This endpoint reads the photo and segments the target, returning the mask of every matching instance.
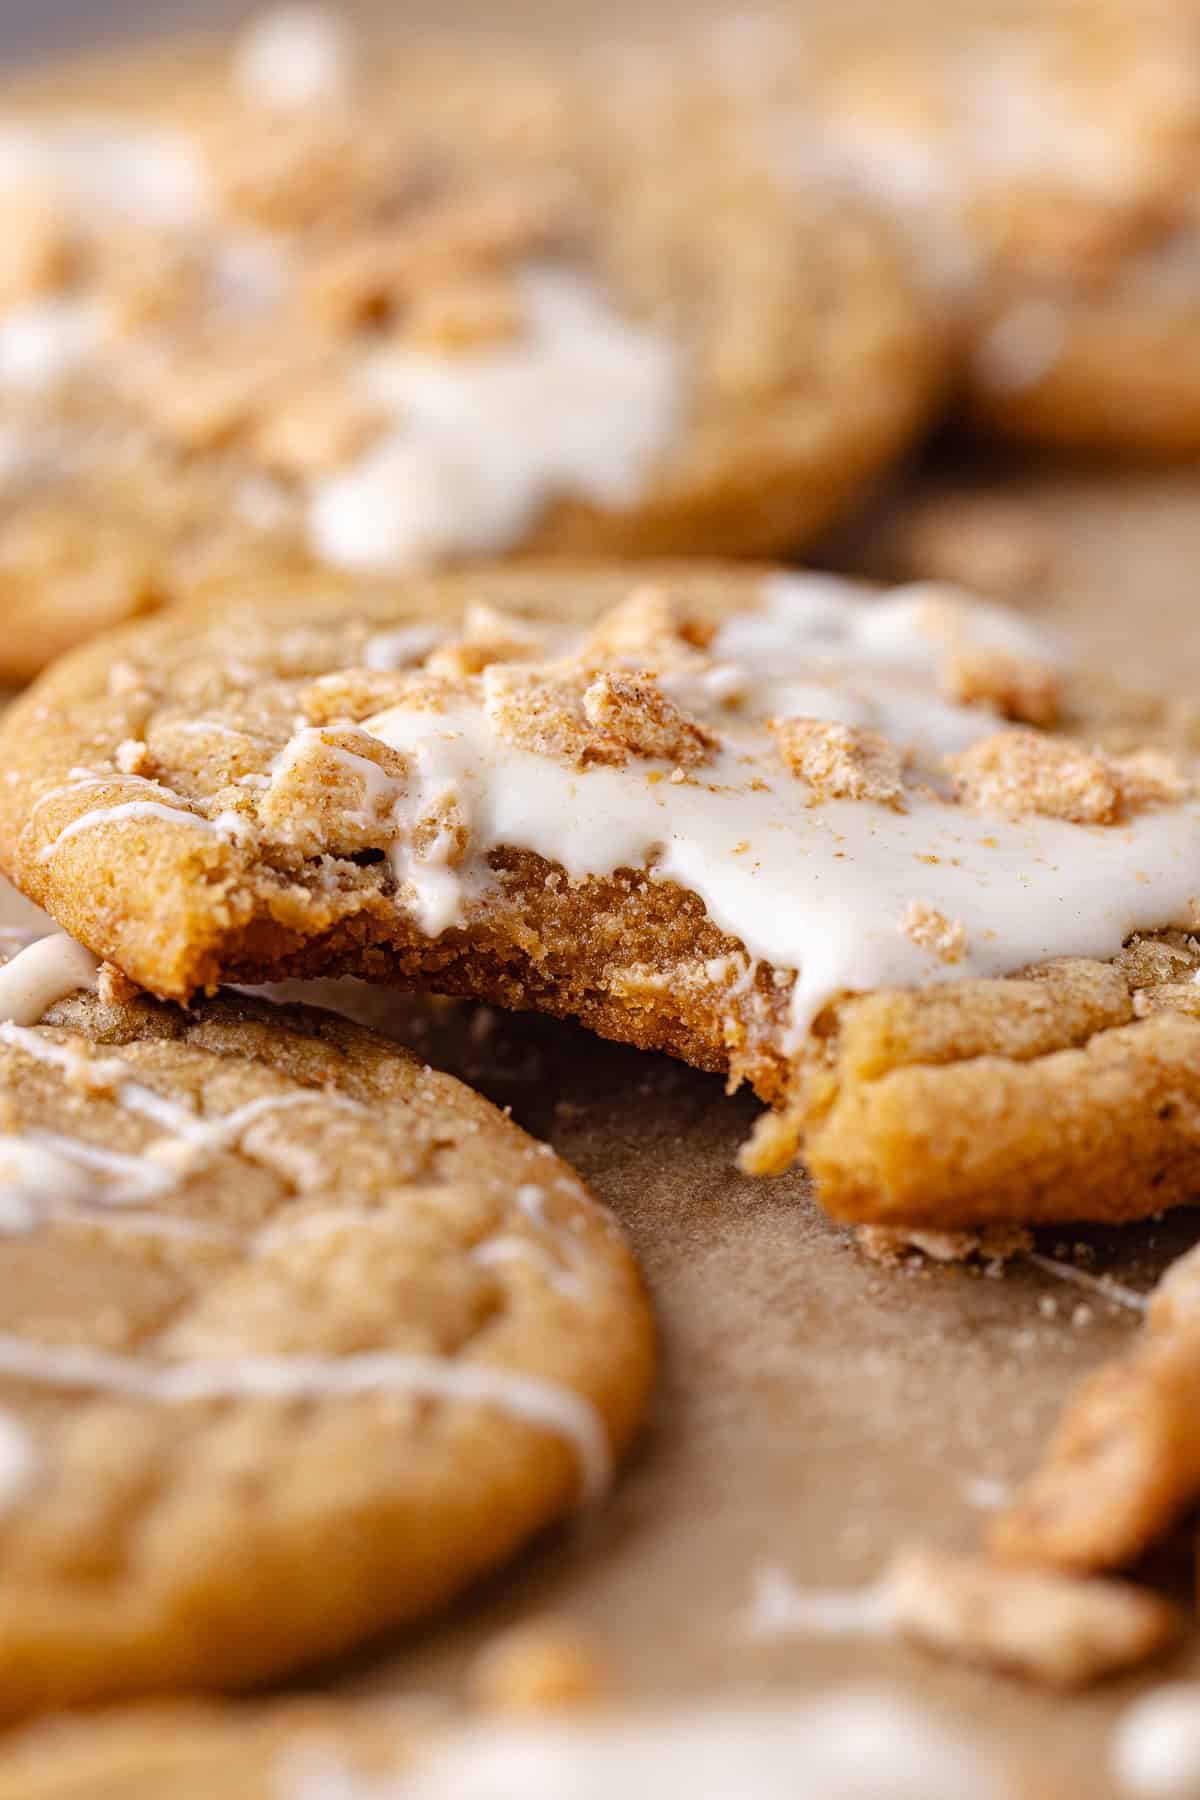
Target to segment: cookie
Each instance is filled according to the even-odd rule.
[[[66,937],[38,940],[0,970],[4,1127],[0,1151],[0,1710],[10,1716],[109,1696],[242,1686],[287,1672],[432,1611],[582,1501],[596,1499],[639,1420],[650,1375],[652,1334],[636,1271],[614,1224],[564,1165],[469,1090],[359,1027],[317,1012],[225,997],[182,1010],[141,997]]]
[[[941,363],[932,322],[883,222],[816,183],[800,203],[741,149],[732,114],[710,106],[700,135],[687,105],[668,94],[656,120],[653,156],[580,73],[464,45],[367,45],[334,19],[281,14],[252,28],[228,55],[144,56],[12,85],[0,113],[0,177],[12,238],[0,267],[0,600],[12,596],[0,676],[16,681],[93,628],[158,608],[217,573],[318,568],[367,577],[504,552],[765,554],[807,539],[912,437],[933,404]]]
[[[608,1800],[618,1792],[642,1800],[675,1782],[695,1800],[872,1800],[885,1790],[892,1800],[1000,1800],[1053,1800],[1054,1788],[1002,1763],[984,1744],[900,1696],[857,1686],[780,1702],[733,1701],[657,1714],[612,1714],[593,1722],[439,1722],[416,1708],[297,1702],[269,1707],[158,1709],[99,1722],[53,1721],[9,1746],[0,1776],[0,1800],[155,1800],[167,1790],[177,1800],[204,1800],[221,1790],[245,1800],[488,1800]]]
[[[1,730],[0,854],[17,885],[92,949],[158,995],[180,999],[220,982],[347,974],[576,1016],[600,1032],[748,1081],[772,1106],[744,1160],[757,1173],[784,1167],[800,1146],[829,1209],[855,1222],[942,1228],[1145,1215],[1193,1193],[1200,953],[1191,934],[1200,877],[1191,721],[1178,708],[1120,696],[1017,615],[926,586],[875,593],[820,575],[609,568],[588,577],[477,574],[435,583],[439,606],[465,622],[432,651],[413,645],[404,602],[298,592],[290,605],[242,602],[169,616],[73,654],[16,703]]]
[[[1017,441],[1088,451],[1185,457],[1200,448],[1200,383],[1193,378],[1200,331],[1200,239],[1195,199],[1200,130],[1200,21],[1193,8],[1068,0],[977,0],[953,9],[909,0],[901,7],[790,10],[739,18],[718,33],[709,58],[746,107],[748,133],[766,164],[804,184],[819,174],[890,209],[912,251],[913,267],[943,308],[948,334],[957,337],[962,405],[978,425]]]

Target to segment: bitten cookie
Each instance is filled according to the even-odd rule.
[[[262,20],[225,55],[145,55],[11,85],[0,110],[0,190],[8,223],[0,276],[0,606],[10,594],[0,676],[17,681],[94,628],[160,607],[217,571],[313,568],[385,576],[449,560],[519,551],[752,554],[784,549],[809,537],[912,437],[934,401],[940,359],[933,323],[882,222],[816,181],[800,202],[746,153],[727,107],[708,108],[702,133],[683,102],[666,95],[649,146],[578,72],[462,45],[360,43],[337,20],[288,13]]]
[[[943,308],[949,337],[958,336],[962,404],[985,429],[1018,440],[1074,449],[1187,457],[1200,446],[1200,234],[1195,195],[1200,138],[1200,22],[1193,7],[1100,0],[973,0],[950,9],[925,0],[897,6],[789,8],[737,17],[710,45],[710,64],[745,106],[748,136],[766,165],[804,187],[818,172],[849,195],[881,203],[898,221],[916,273]]]
[[[652,1366],[651,1329],[637,1274],[615,1224],[560,1161],[470,1091],[370,1033],[324,1014],[226,997],[184,1011],[140,997],[67,938],[36,941],[0,970],[0,1712],[14,1715],[117,1695],[242,1686],[284,1673],[429,1613],[605,1485],[642,1412]]]
[[[215,983],[346,973],[576,1016],[600,1032],[747,1080],[773,1105],[745,1159],[757,1173],[784,1167],[800,1147],[831,1210],[856,1221],[934,1227],[1145,1215],[1195,1192],[1200,994],[1194,925],[1200,885],[1200,816],[1187,716],[1074,673],[1066,653],[1016,615],[931,587],[874,592],[820,575],[609,568],[589,575],[481,573],[433,585],[449,634],[432,648],[411,638],[411,601],[298,592],[290,604],[248,598],[131,629],[65,660],[14,706],[1,728],[0,853],[13,880],[91,948],[161,995],[182,999]]]

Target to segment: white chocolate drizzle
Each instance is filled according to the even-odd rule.
[[[414,1758],[406,1757],[403,1772],[383,1776],[359,1774],[331,1743],[285,1753],[279,1768],[278,1800],[567,1800],[646,1800],[650,1796],[686,1795],[690,1800],[910,1800],[1012,1800],[1012,1793],[979,1741],[961,1736],[923,1709],[887,1690],[853,1687],[780,1703],[729,1700],[659,1714],[631,1712],[597,1720],[484,1721],[455,1731]]]
[[[352,1098],[322,1088],[258,1097],[217,1118],[206,1118],[133,1077],[119,1056],[91,1057],[27,1023],[54,1001],[94,982],[96,959],[62,934],[32,943],[0,971],[0,1044],[81,1082],[168,1133],[135,1156],[40,1127],[0,1135],[0,1239],[34,1230],[45,1220],[210,1244],[259,1257],[287,1243],[373,1222],[393,1223],[385,1209],[337,1208],[268,1224],[243,1237],[224,1225],[138,1208],[174,1190],[205,1156],[238,1147],[253,1155],[248,1136],[261,1122],[292,1108],[316,1105],[362,1116],[366,1109]],[[34,1385],[95,1390],[164,1405],[247,1397],[337,1397],[391,1392],[492,1409],[563,1438],[576,1453],[582,1501],[596,1500],[612,1476],[607,1430],[596,1408],[567,1387],[485,1363],[379,1350],[338,1358],[300,1355],[211,1358],[156,1363],[84,1345],[46,1345],[0,1333],[0,1373]],[[17,1421],[6,1437],[8,1415],[0,1411],[0,1509],[18,1503],[26,1485],[7,1466],[24,1468],[37,1449]],[[535,1225],[540,1212],[541,1190],[529,1188],[520,1209]],[[547,1254],[531,1242],[530,1259]]]
[[[55,934],[33,942],[0,969],[0,1017],[21,1028],[35,1024],[53,1004],[79,989],[94,989],[99,965],[97,959],[81,945],[64,934]]]
[[[645,758],[583,768],[512,744],[493,726],[491,670],[483,675],[484,702],[450,698],[439,711],[399,705],[364,726],[407,759],[409,786],[397,809],[393,858],[401,905],[429,937],[466,923],[498,880],[488,858],[499,848],[528,850],[563,868],[573,882],[631,869],[698,894],[714,924],[741,943],[749,957],[794,977],[789,1049],[794,1049],[821,1008],[840,992],[929,985],[972,976],[998,976],[1060,956],[1112,957],[1132,930],[1190,924],[1200,887],[1200,805],[1192,800],[1140,810],[1122,825],[1091,826],[1033,813],[1016,816],[947,799],[939,759],[1001,728],[987,706],[950,703],[938,693],[939,626],[950,604],[959,641],[974,652],[1048,661],[1058,650],[1001,608],[960,605],[919,587],[874,604],[833,578],[778,577],[766,584],[763,607],[730,618],[710,646],[707,669],[666,672],[663,689],[720,734],[721,747],[704,767],[669,780],[673,765]],[[830,719],[884,733],[909,757],[902,812],[868,799],[824,798],[785,766],[762,723],[767,716]],[[960,925],[961,953],[949,961],[904,927],[914,905]],[[419,855],[412,850],[411,826],[452,803],[469,836],[465,857],[447,833]],[[712,699],[712,669],[723,672],[717,700]]]
[[[590,281],[563,268],[536,264],[517,277],[525,330],[515,342],[450,356],[408,351],[379,352],[364,364],[360,381],[367,398],[398,421],[355,462],[316,481],[310,494],[309,537],[314,552],[328,564],[358,571],[409,569],[452,554],[481,554],[506,549],[530,529],[546,506],[561,495],[576,495],[609,509],[629,509],[676,439],[684,401],[676,348],[658,330],[620,317]]]
[[[1128,1800],[1196,1800],[1200,1793],[1200,1682],[1176,1681],[1150,1690],[1127,1707],[1118,1721],[1112,1740],[1112,1772]]]
[[[212,819],[178,805],[170,805],[157,801],[129,801],[92,809],[76,817],[39,851],[39,861],[48,861],[63,844],[86,831],[132,820],[154,818],[190,826],[229,841],[235,841],[247,835],[246,824],[235,811],[227,811]]]
[[[582,1500],[592,1502],[603,1493],[611,1477],[611,1458],[605,1431],[593,1407],[563,1387],[486,1363],[379,1350],[334,1357],[304,1355],[212,1357],[176,1363],[148,1361],[88,1346],[37,1343],[0,1331],[0,1373],[16,1381],[48,1387],[97,1391],[156,1404],[173,1405],[241,1398],[336,1398],[393,1393],[491,1408],[562,1437],[572,1445],[578,1461]]]
[[[9,1410],[3,1408],[0,1412],[0,1513],[19,1505],[27,1496],[35,1484],[41,1465],[41,1458],[32,1435],[19,1418]]]
[[[760,1566],[753,1573],[751,1599],[740,1622],[743,1636],[758,1642],[811,1638],[886,1637],[894,1630],[893,1608],[886,1584],[876,1583],[858,1588],[827,1589],[799,1587],[785,1569],[773,1564]]]

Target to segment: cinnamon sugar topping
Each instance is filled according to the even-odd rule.
[[[787,766],[813,789],[814,797],[872,800],[904,811],[901,754],[894,743],[878,732],[811,718],[789,718],[767,722]]]

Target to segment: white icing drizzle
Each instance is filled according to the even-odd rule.
[[[331,12],[315,6],[287,5],[266,12],[246,28],[234,47],[232,72],[237,88],[260,105],[285,109],[326,104],[345,99],[350,88],[354,57],[354,41],[344,22]]]
[[[979,1743],[959,1736],[923,1709],[886,1690],[853,1687],[778,1703],[726,1700],[660,1714],[629,1712],[596,1720],[483,1721],[454,1732],[398,1775],[368,1776],[358,1773],[329,1745],[309,1755],[288,1754],[279,1762],[277,1800],[611,1800],[618,1794],[633,1800],[679,1795],[691,1800],[882,1800],[1001,1800],[1009,1791]]]
[[[305,1355],[212,1357],[177,1363],[151,1362],[89,1346],[35,1343],[0,1331],[0,1374],[33,1385],[103,1392],[155,1404],[172,1405],[236,1398],[337,1398],[392,1393],[496,1409],[537,1428],[555,1433],[570,1443],[578,1460],[582,1499],[593,1502],[605,1491],[611,1476],[611,1457],[606,1432],[594,1408],[569,1390],[527,1375],[483,1363],[380,1350],[335,1357]]]
[[[33,1488],[40,1470],[41,1460],[32,1435],[17,1416],[4,1408],[0,1413],[0,1512],[8,1511],[22,1502]]]
[[[1180,1681],[1161,1686],[1141,1696],[1124,1711],[1113,1733],[1111,1756],[1113,1774],[1130,1800],[1200,1800],[1200,1683]]]
[[[331,1209],[268,1225],[243,1237],[226,1227],[154,1211],[119,1212],[171,1192],[202,1157],[236,1146],[261,1123],[297,1107],[317,1105],[362,1117],[367,1109],[351,1098],[322,1088],[258,1097],[217,1118],[207,1118],[136,1080],[120,1057],[90,1057],[15,1019],[36,1019],[52,1001],[94,980],[96,960],[62,934],[32,943],[0,972],[0,1043],[48,1066],[108,1088],[112,1102],[162,1128],[168,1135],[134,1156],[36,1126],[20,1134],[0,1134],[0,1237],[32,1231],[46,1218],[167,1239],[203,1241],[263,1256],[290,1242],[370,1222],[394,1223],[383,1209]],[[297,1355],[152,1364],[87,1346],[45,1346],[0,1333],[0,1373],[42,1385],[91,1388],[164,1404],[237,1396],[335,1396],[392,1391],[493,1408],[563,1437],[577,1454],[582,1499],[595,1500],[612,1476],[607,1432],[596,1408],[566,1387],[477,1362],[377,1351],[336,1359]],[[5,1414],[0,1413],[0,1505],[11,1499],[6,1482]],[[522,1188],[524,1212],[535,1222],[543,1190]]]
[[[409,760],[410,785],[397,810],[393,861],[405,910],[430,937],[462,923],[496,880],[487,859],[499,846],[529,850],[564,868],[571,880],[641,869],[700,895],[715,925],[741,941],[750,957],[796,973],[789,1048],[794,1048],[821,1007],[837,993],[1000,975],[1059,956],[1112,957],[1132,930],[1189,924],[1200,887],[1200,807],[1194,801],[1140,811],[1122,826],[1085,826],[1032,813],[1015,819],[997,810],[947,803],[935,789],[938,758],[997,730],[1001,722],[983,706],[950,705],[934,688],[944,603],[929,589],[902,590],[888,602],[870,603],[833,578],[782,577],[766,583],[763,608],[728,621],[709,650],[715,664],[741,674],[741,707],[705,699],[705,675],[668,674],[663,687],[719,730],[723,748],[684,782],[666,781],[672,765],[633,757],[624,767],[574,765],[512,746],[493,729],[487,700],[496,671],[484,673],[485,704],[452,700],[437,712],[402,706],[375,717],[364,727]],[[915,754],[901,813],[864,799],[823,799],[786,769],[761,725],[769,715],[832,718],[882,731]],[[985,652],[1054,652],[1013,615],[982,606],[955,614],[960,643]],[[450,835],[417,858],[411,851],[408,828],[452,798],[469,830],[467,855],[452,865]],[[946,962],[902,928],[914,902],[934,907],[966,933],[962,957]]]
[[[39,851],[39,861],[48,861],[64,843],[81,834],[102,825],[109,825],[131,820],[154,818],[187,825],[230,841],[246,837],[248,827],[236,812],[226,811],[212,819],[185,809],[183,805],[169,805],[155,801],[130,801],[92,809],[74,819]]]
[[[0,969],[0,1018],[22,1027],[34,1025],[55,1002],[80,989],[94,989],[99,963],[93,955],[65,934],[55,934],[33,942]]]
[[[0,319],[0,386],[19,392],[31,393],[58,386],[91,360],[104,338],[104,315],[99,305],[88,297],[66,296],[34,301],[10,308]]]
[[[437,626],[419,623],[373,634],[367,639],[362,656],[363,666],[372,670],[391,671],[422,660],[442,641],[445,632]]]
[[[1029,1250],[1025,1255],[1027,1260],[1043,1271],[1067,1283],[1084,1289],[1116,1305],[1139,1314],[1145,1314],[1150,1303],[1147,1296],[1129,1288],[1111,1277],[1094,1275],[1072,1263]]]
[[[207,185],[200,160],[183,134],[108,115],[0,122],[0,190],[29,189],[51,194],[86,226],[100,217],[134,218],[149,226],[187,228],[203,221],[208,211]]]
[[[392,570],[417,566],[447,555],[501,551],[517,541],[556,496],[574,494],[607,508],[634,506],[653,470],[675,442],[682,411],[682,382],[676,348],[656,329],[618,316],[591,282],[560,267],[535,265],[517,277],[525,331],[515,342],[450,356],[410,351],[379,352],[364,363],[360,378],[364,393],[398,422],[356,462],[317,481],[310,492],[309,535],[314,553],[330,564],[354,570]]]
[[[762,1565],[753,1572],[751,1599],[741,1619],[742,1634],[751,1640],[763,1642],[801,1638],[885,1637],[893,1631],[893,1611],[887,1588],[879,1583],[851,1589],[800,1588],[783,1568],[776,1565]]]
[[[1011,1484],[999,1478],[987,1476],[977,1476],[969,1479],[962,1485],[962,1495],[967,1504],[976,1510],[990,1512],[1001,1510],[1008,1504],[1012,1496]]]

